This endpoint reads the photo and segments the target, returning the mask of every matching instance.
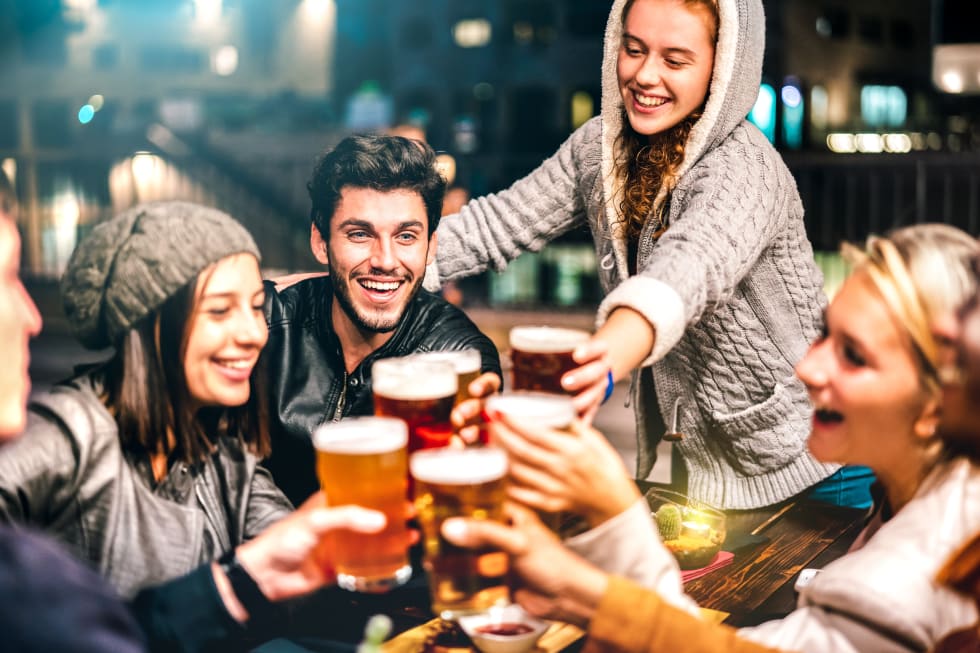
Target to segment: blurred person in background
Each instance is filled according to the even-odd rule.
[[[10,214],[15,200],[5,176],[0,179],[0,338],[7,363],[0,371],[0,439],[8,442],[0,452],[0,479],[5,513],[54,533],[84,558],[102,569],[112,561],[111,580],[135,583],[147,573],[180,577],[139,592],[130,604],[131,614],[103,578],[75,562],[54,543],[19,527],[0,526],[0,622],[6,647],[21,651],[136,651],[145,648],[141,627],[152,650],[204,651],[239,647],[252,640],[256,622],[273,632],[282,613],[275,603],[314,591],[333,580],[328,561],[314,557],[325,533],[340,528],[376,533],[384,526],[384,515],[354,507],[322,508],[322,495],[245,543],[238,542],[219,563],[198,550],[202,543],[219,546],[199,513],[204,504],[220,499],[228,510],[226,489],[211,486],[208,471],[228,463],[209,433],[199,443],[206,451],[196,467],[174,475],[192,480],[186,506],[177,505],[178,496],[165,492],[167,479],[151,478],[153,454],[138,443],[123,446],[112,414],[84,389],[95,377],[84,375],[53,392],[69,398],[62,407],[48,397],[33,407],[27,436],[17,439],[27,421],[29,338],[40,332],[41,318],[19,279],[19,235]],[[221,274],[196,248],[220,235],[234,237],[228,246],[254,257],[254,244],[241,227],[214,210],[166,203],[132,210],[95,232],[71,265],[73,272],[89,277],[78,285],[111,284],[111,266],[98,265],[81,273],[84,254],[113,257],[119,274],[133,274],[131,252],[123,253],[103,239],[124,220],[131,229],[114,235],[125,240],[141,231],[136,224],[142,212],[163,231],[151,230],[150,242],[170,265],[208,268],[207,278]],[[136,293],[123,300],[106,286],[106,302],[74,302],[73,309],[90,309],[72,319],[87,339],[99,339],[94,330],[121,329],[118,319],[139,321]],[[209,306],[196,314],[207,322],[239,320],[231,314],[244,307]],[[159,528],[173,527],[188,539],[171,542],[172,550],[160,550]],[[163,273],[155,278],[158,293],[180,280]],[[195,284],[184,297],[189,314],[191,297],[211,284]],[[79,412],[68,423],[60,421],[70,401]],[[137,363],[160,364],[161,354],[152,352]],[[182,222],[193,216],[203,220],[192,233]],[[140,348],[134,337],[117,334],[129,339],[125,346],[130,355]],[[193,235],[180,243],[186,251],[167,250],[166,244]],[[222,384],[211,377],[203,385],[220,393]],[[198,274],[185,267],[175,275],[194,279]],[[174,463],[185,468],[171,439]],[[118,282],[136,291],[136,278]],[[179,368],[182,358],[175,352],[166,352]],[[93,559],[98,541],[106,557]],[[232,303],[233,291],[216,303]],[[241,462],[250,455],[241,450],[235,457]],[[140,471],[129,461],[144,460]],[[98,242],[100,252],[85,250]],[[121,578],[119,568],[132,570]],[[116,311],[109,319],[102,310]]]
[[[423,142],[389,135],[357,135],[346,138],[318,160],[308,187],[311,200],[311,250],[327,273],[294,276],[265,282],[269,339],[264,354],[271,386],[272,406],[271,414],[272,454],[267,464],[276,482],[295,503],[303,500],[318,488],[311,435],[319,424],[349,416],[374,414],[370,366],[378,359],[429,351],[475,349],[482,355],[481,376],[469,386],[477,398],[500,388],[500,363],[495,346],[462,311],[421,287],[425,268],[435,255],[439,222],[446,183],[435,167],[435,152]]]
[[[856,268],[827,309],[826,330],[796,367],[813,401],[812,433],[807,444],[818,460],[867,465],[877,473],[882,491],[877,509],[849,553],[826,567],[801,591],[797,609],[785,618],[737,631],[738,637],[780,649],[820,652],[915,651],[931,649],[952,633],[977,624],[977,605],[973,600],[935,582],[941,565],[980,529],[980,466],[957,447],[945,444],[936,430],[950,389],[941,377],[944,361],[943,339],[934,334],[932,324],[977,294],[977,281],[971,266],[980,248],[970,236],[947,225],[920,225],[895,231],[887,238],[870,238],[865,250],[844,249]],[[501,546],[514,556],[514,568],[527,586],[516,597],[530,612],[588,625],[590,641],[585,650],[694,650],[704,624],[663,608],[666,603],[690,612],[694,603],[684,594],[676,561],[661,543],[649,511],[618,458],[598,432],[582,427],[576,439],[549,430],[528,428],[495,415],[494,435],[511,456],[511,474],[517,485],[511,497],[534,508],[548,507],[545,497],[552,491],[575,497],[594,528],[561,544],[528,510],[514,508],[512,529],[484,522],[449,522],[443,533],[456,544]],[[733,633],[715,632],[718,638],[733,638]]]
[[[542,166],[501,192],[474,199],[439,227],[440,249],[427,277],[427,288],[491,268],[498,270],[525,251],[537,251],[564,232],[587,225],[592,233],[604,296],[598,311],[596,335],[573,354],[580,367],[565,374],[562,387],[575,394],[577,409],[589,421],[616,381],[632,374],[631,401],[637,420],[637,478],[646,479],[654,465],[657,445],[676,412],[683,439],[673,444],[684,464],[690,496],[725,509],[745,509],[780,503],[835,474],[837,466],[819,464],[806,451],[809,411],[805,387],[793,374],[794,364],[818,335],[825,298],[803,222],[803,208],[791,174],[770,142],[745,118],[755,102],[761,80],[765,29],[762,0],[615,0],[608,19],[602,67],[601,114],[582,125]],[[847,505],[870,505],[870,473],[849,471],[827,481],[828,499]]]

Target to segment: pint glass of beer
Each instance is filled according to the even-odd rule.
[[[572,353],[577,346],[589,340],[592,336],[589,332],[581,330],[540,326],[518,326],[511,329],[509,336],[513,376],[513,389],[518,390],[528,390],[561,394],[565,393],[560,383],[562,375],[579,366],[572,358]]]
[[[382,592],[405,583],[411,575],[411,567],[408,561],[405,516],[407,472],[407,426],[402,420],[391,418],[358,417],[320,426],[314,434],[318,476],[329,506],[353,504],[382,512],[386,515],[387,523],[383,532],[368,534],[339,530],[328,534],[327,547],[331,552],[339,586],[347,590],[365,592]]]
[[[455,369],[452,364],[442,361],[424,361],[412,356],[377,360],[372,367],[372,384],[375,414],[379,416],[397,417],[406,421],[409,429],[408,451],[448,445],[452,432],[450,415],[455,403],[458,383]]]
[[[573,436],[572,425],[576,417],[576,412],[570,396],[538,392],[514,391],[491,396],[487,399],[485,409],[488,414],[500,413],[517,423],[550,428],[567,432]],[[538,511],[539,518],[554,532],[559,532],[564,516],[559,512],[549,513]],[[490,431],[492,441],[494,427],[491,420]]]
[[[510,600],[507,583],[508,557],[503,551],[464,549],[450,544],[442,537],[440,529],[446,518],[465,517],[502,521],[506,485],[507,459],[505,452],[493,447],[463,449],[437,449],[414,452],[410,458],[410,468],[415,484],[415,503],[423,536],[424,565],[429,577],[433,611],[444,619],[452,620],[463,614],[482,611],[492,606],[507,604]]]
[[[471,398],[468,390],[470,383],[479,376],[482,364],[482,358],[480,352],[475,349],[464,349],[462,350],[452,350],[428,352],[415,354],[411,357],[426,361],[448,362],[453,365],[457,375],[458,387],[455,404],[457,405],[463,401]]]

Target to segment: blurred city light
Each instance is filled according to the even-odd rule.
[[[222,0],[194,0],[195,17],[198,23],[204,25],[213,25],[219,22],[222,14]]]
[[[885,134],[883,138],[885,152],[902,154],[910,152],[912,148],[912,140],[908,134],[894,133],[896,134]]]
[[[11,185],[16,188],[17,166],[17,162],[15,158],[5,158],[0,165],[3,171]]]
[[[66,10],[82,13],[88,12],[96,7],[98,0],[62,0]]]
[[[212,52],[211,63],[212,71],[218,75],[223,76],[229,76],[235,73],[238,68],[239,60],[239,53],[237,47],[230,45],[226,45],[218,48]]]
[[[749,115],[749,120],[758,127],[770,142],[773,142],[775,138],[776,118],[776,96],[774,88],[768,84],[762,84],[756,101]]]
[[[789,108],[797,108],[802,102],[802,94],[799,88],[795,85],[787,84],[782,87],[781,92],[781,97],[784,104]]]
[[[134,180],[138,184],[147,184],[155,179],[158,170],[163,162],[155,155],[145,152],[141,152],[133,156],[131,162],[131,168]]]
[[[881,153],[884,149],[881,135],[874,133],[860,133],[855,136],[855,142],[858,151],[862,153]]]
[[[311,21],[322,22],[326,20],[331,15],[331,8],[332,0],[303,0],[299,8],[304,18]]]
[[[817,84],[811,89],[810,96],[810,105],[811,123],[813,127],[819,130],[826,130],[829,123],[829,100],[826,88]]]
[[[573,94],[571,101],[572,128],[576,129],[582,125],[595,115],[595,104],[594,99],[591,94],[585,91],[578,91]]]
[[[103,108],[104,104],[104,97],[100,94],[93,94],[88,100],[88,105],[92,106],[92,107],[96,113]]]
[[[847,133],[833,133],[828,135],[826,140],[828,148],[833,152],[838,153],[855,153],[857,149],[854,135]]]
[[[948,70],[943,72],[940,79],[943,90],[953,93],[961,93],[964,88],[964,81],[961,73],[957,70]]]
[[[88,104],[84,104],[80,109],[78,113],[78,119],[81,124],[88,124],[93,118],[95,114],[95,110],[92,105]]]
[[[480,18],[462,20],[456,23],[452,30],[454,41],[456,45],[462,48],[471,48],[484,47],[491,41],[492,35],[492,26],[488,20]]]

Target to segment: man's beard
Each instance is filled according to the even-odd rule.
[[[336,300],[347,317],[358,330],[365,333],[390,333],[397,328],[409,304],[422,288],[422,276],[412,282],[405,281],[412,284],[411,290],[396,317],[363,315],[357,312],[350,295],[350,285],[357,281],[349,279],[339,282],[341,278],[340,274],[332,265],[328,264],[329,273],[333,281],[334,295]]]

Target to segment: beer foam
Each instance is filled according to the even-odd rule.
[[[541,426],[553,428],[566,428],[575,420],[576,412],[571,397],[539,392],[514,391],[492,396],[487,399],[486,410],[490,412],[500,412],[511,418]]]
[[[456,395],[458,387],[458,378],[452,365],[446,362],[424,361],[407,357],[402,358],[378,360],[372,367],[372,388],[375,393],[390,399],[411,401],[443,398]]]
[[[579,345],[591,339],[591,333],[582,330],[542,326],[519,326],[510,329],[509,342],[511,348],[530,353],[560,353],[572,351]]]
[[[482,448],[422,450],[411,455],[409,463],[412,476],[416,479],[428,483],[450,485],[466,485],[484,483],[502,478],[507,472],[508,461],[505,451],[492,447],[480,447]]]
[[[454,350],[425,352],[411,355],[411,358],[423,361],[448,362],[453,365],[457,374],[461,375],[479,371],[482,363],[482,359],[479,351],[472,349],[464,349],[462,350]]]
[[[389,417],[354,417],[322,425],[314,432],[313,440],[315,448],[325,452],[347,454],[371,454],[384,453],[406,447],[408,439],[408,426],[403,420]]]

